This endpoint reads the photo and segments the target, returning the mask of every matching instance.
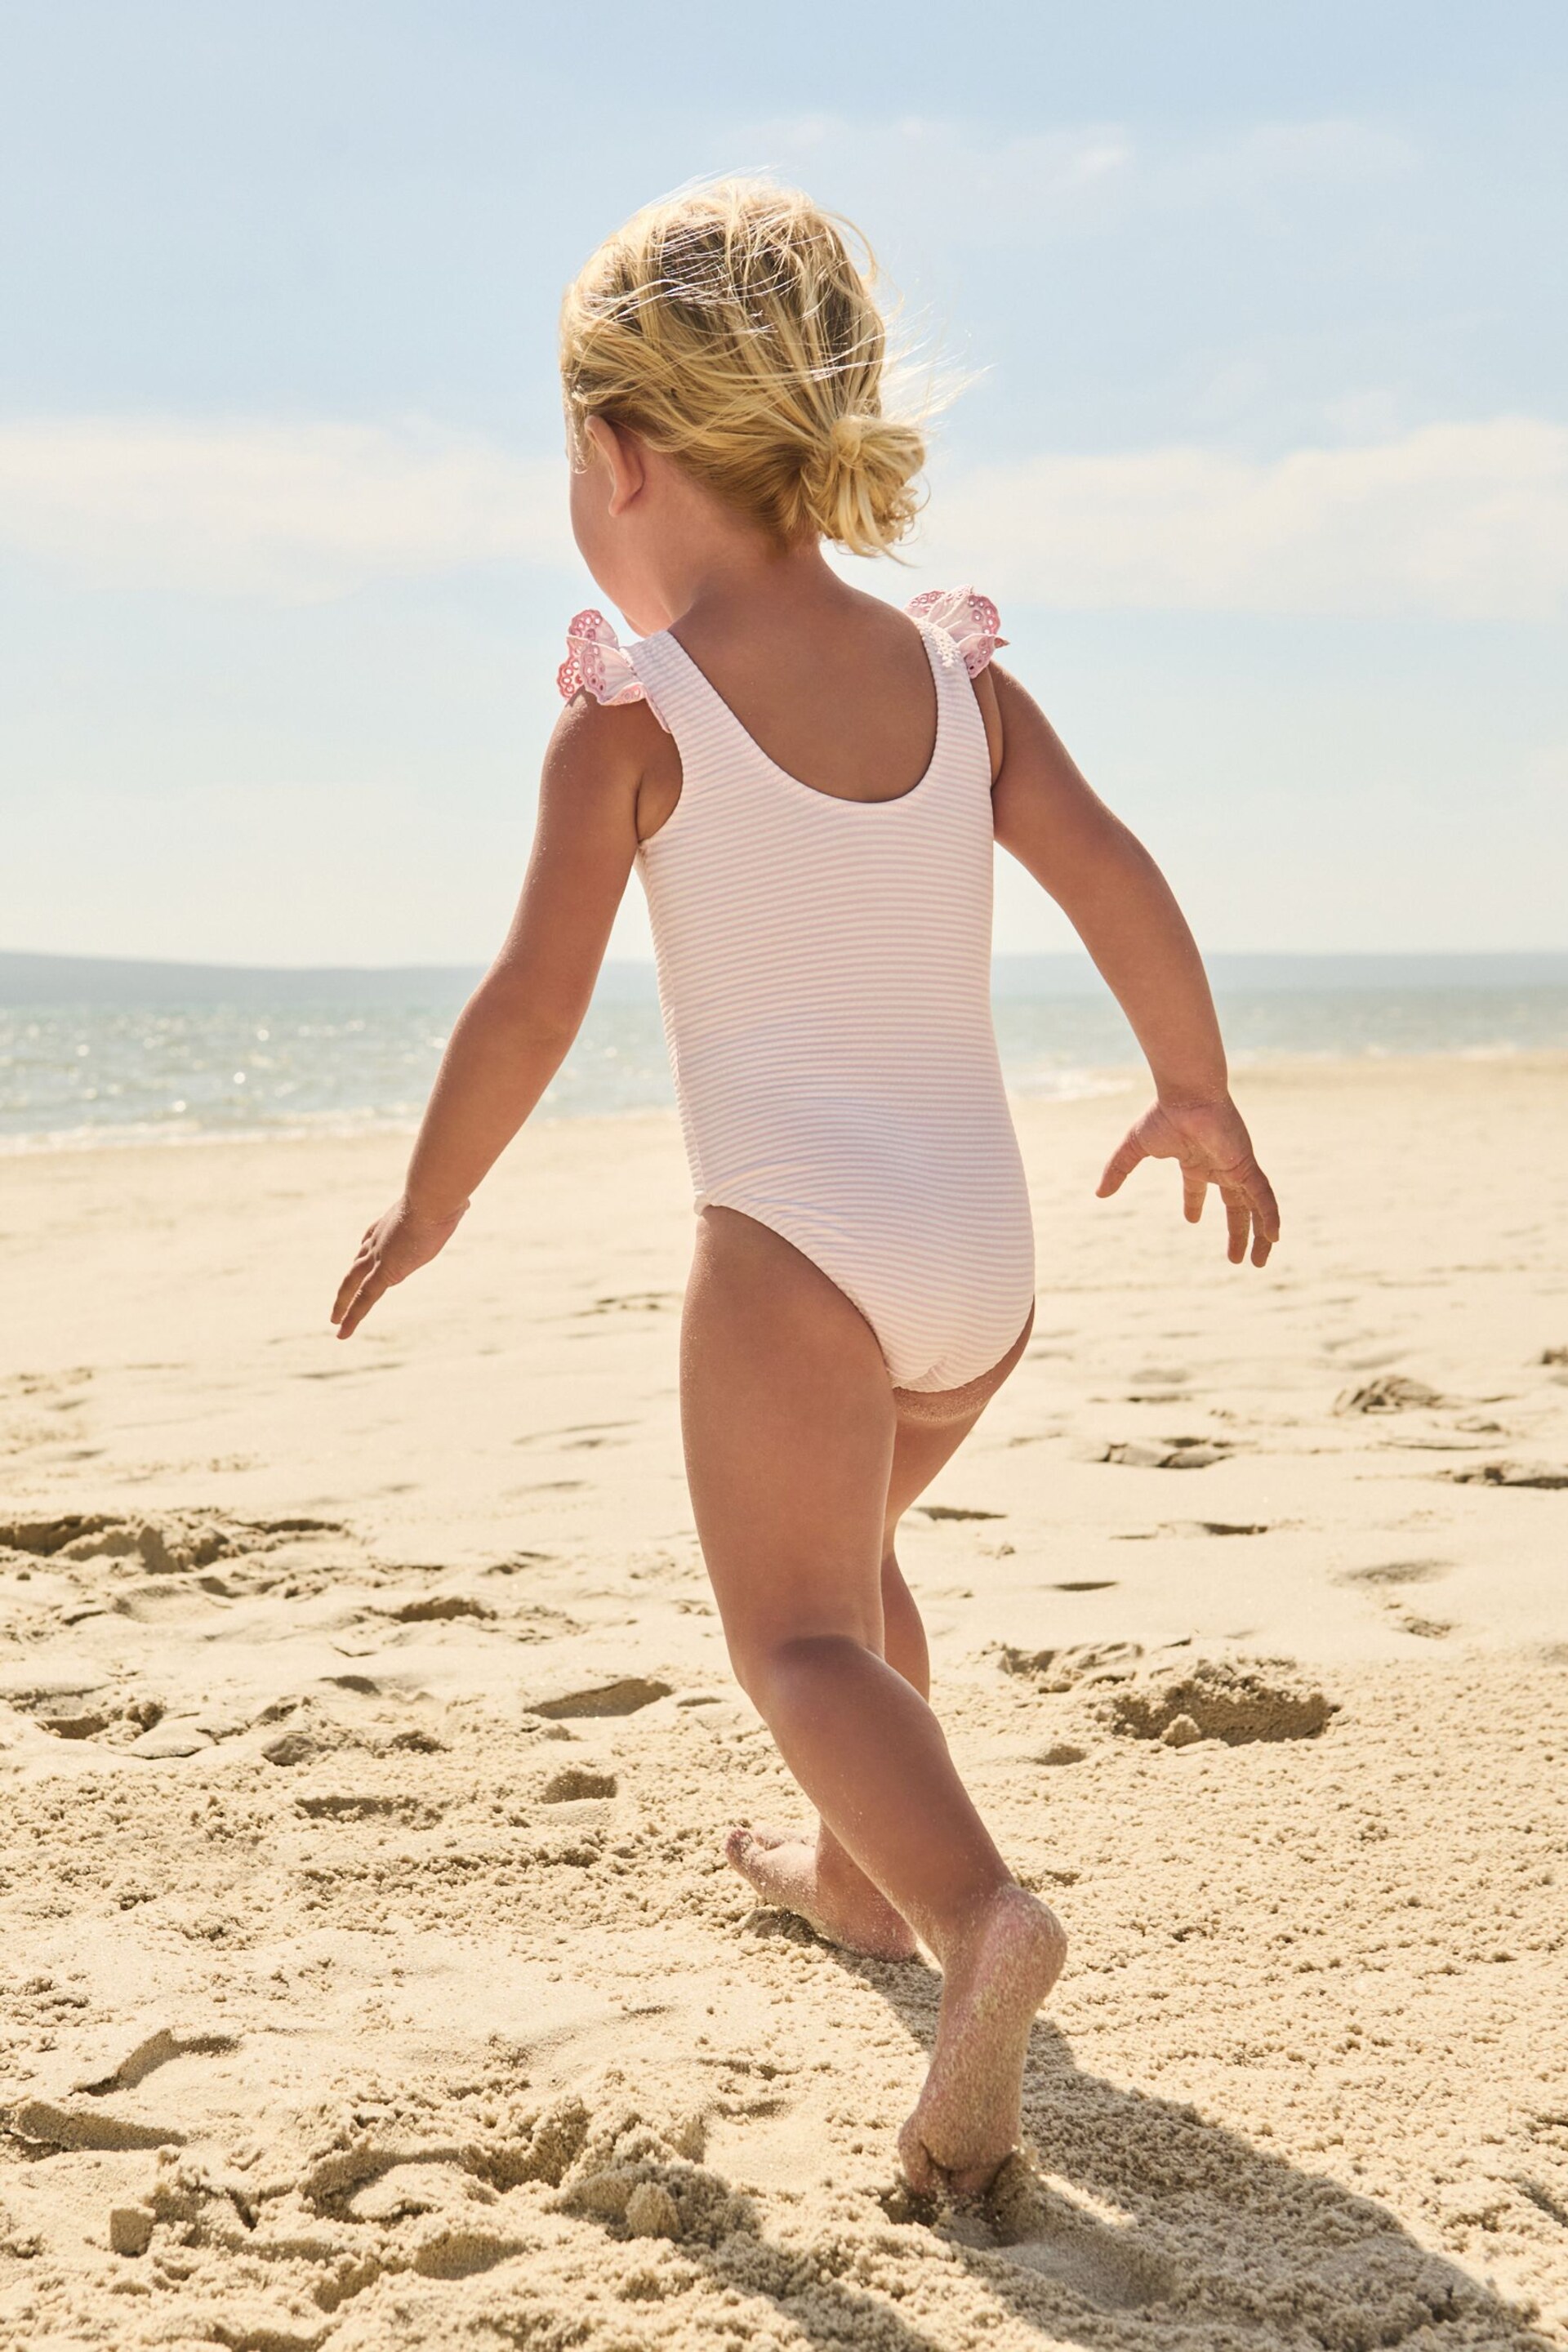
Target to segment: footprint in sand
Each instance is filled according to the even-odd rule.
[[[913,1507],[918,1514],[933,1522],[952,1522],[997,1520],[1007,1516],[1005,1512],[985,1508],[939,1504],[916,1504]]]
[[[61,1739],[89,1739],[104,1730],[121,1713],[120,1703],[107,1676],[93,1669],[54,1673],[37,1669],[14,1669],[0,1677],[0,1702],[26,1716],[46,1731]]]
[[[630,1293],[601,1296],[590,1306],[577,1310],[579,1317],[585,1317],[625,1312],[638,1313],[666,1313],[679,1308],[682,1302],[682,1294],[672,1291],[642,1291]]]
[[[1338,1706],[1320,1688],[1297,1675],[1287,1660],[1249,1666],[1215,1658],[1186,1666],[1156,1670],[1146,1681],[1115,1691],[1104,1709],[1112,1728],[1131,1738],[1157,1741],[1174,1748],[1212,1738],[1231,1746],[1317,1737],[1326,1728]]]
[[[61,1574],[75,1570],[74,1593],[63,1598],[62,1613],[68,1623],[109,1609],[149,1622],[184,1606],[205,1607],[264,1587],[276,1564],[258,1565],[265,1557],[318,1534],[342,1539],[349,1531],[339,1522],[304,1517],[248,1520],[197,1510],[156,1515],[68,1514],[56,1518],[0,1522],[0,1550],[47,1561]],[[93,1573],[100,1563],[138,1562],[147,1573],[147,1581],[124,1587]],[[226,1573],[200,1575],[222,1560]]]
[[[999,1645],[995,1653],[1004,1670],[1034,1682],[1044,1693],[1061,1694],[1079,1686],[1125,1682],[1135,1675],[1143,1655],[1142,1644],[1131,1642],[1115,1641],[1098,1643],[1077,1643],[1028,1653],[1011,1645]]]
[[[1336,1415],[1370,1415],[1439,1406],[1447,1401],[1438,1391],[1418,1380],[1398,1373],[1383,1375],[1340,1393],[1331,1408]]]
[[[583,1687],[542,1694],[524,1700],[522,1713],[552,1721],[586,1717],[626,1717],[671,1695],[672,1685],[662,1680],[638,1676],[626,1676]]]
[[[228,2053],[238,2047],[238,2036],[227,2031],[182,2030],[164,2024],[141,2035],[107,2067],[89,2068],[73,2085],[76,2091],[94,2097],[135,2088],[152,2074],[177,2057],[193,2054],[209,2055]]]
[[[119,1590],[109,1605],[111,1612],[139,1623],[153,1625],[179,1623],[221,1614],[225,1606],[222,1598],[208,1591],[193,1580],[168,1577],[146,1579]]]
[[[994,2242],[995,2253],[1006,2263],[1052,2280],[1091,2306],[1105,2311],[1142,2309],[1170,2299],[1177,2290],[1178,2274],[1174,2264],[1153,2250],[1139,2246],[1129,2232],[1106,2226],[1074,2222],[1037,2234]]]
[[[1190,1375],[1184,1368],[1144,1367],[1131,1373],[1125,1402],[1142,1404],[1174,1404],[1188,1402]]]
[[[247,1727],[244,1718],[217,1704],[179,1716],[169,1716],[163,1705],[89,1672],[71,1674],[15,1674],[0,1679],[0,1700],[57,1738],[76,1741],[100,1741],[125,1755],[145,1760],[174,1760],[189,1757]]]
[[[1052,2280],[1082,2302],[1100,2311],[1140,2310],[1173,2298],[1182,2284],[1177,2266],[1167,2255],[1142,2242],[1131,2226],[1109,2221],[1043,2181],[1022,2156],[1014,2156],[1004,2168],[980,2210],[950,2213],[937,2222],[933,2209],[904,2189],[894,2190],[880,2201],[895,2221],[925,2221],[943,2242],[980,2259],[982,2275],[998,2263]]]
[[[1449,1482],[1497,1487],[1555,1490],[1568,1489],[1568,1466],[1545,1464],[1515,1464],[1498,1462],[1436,1474]]]
[[[0,1522],[0,1546],[40,1557],[72,1562],[138,1556],[153,1574],[205,1567],[244,1546],[242,1527],[197,1513],[176,1513],[148,1518],[105,1515],[69,1515],[51,1520]]]
[[[64,2095],[23,2099],[9,2112],[8,2126],[26,2148],[29,2143],[37,2151],[132,2151],[181,2146],[188,2135],[174,2125],[117,2111],[104,2103],[116,2095],[137,2091],[148,2078],[177,2059],[230,2053],[239,2046],[238,2036],[222,2030],[177,2029],[165,2024],[139,2032],[127,2048],[107,2053],[79,2069],[77,2078]]]
[[[35,2098],[21,2101],[9,2111],[8,2127],[26,2155],[68,2150],[135,2150],[183,2146],[186,2135],[176,2127],[122,2117],[74,2102]]]
[[[1163,1523],[1159,1533],[1181,1537],[1207,1537],[1219,1538],[1260,1536],[1271,1531],[1270,1523],[1250,1522],[1233,1522],[1207,1519]]]
[[[490,1604],[471,1595],[452,1592],[426,1596],[399,1605],[388,1612],[395,1622],[406,1624],[446,1622],[464,1618],[492,1622],[498,1613]]]
[[[547,1804],[558,1804],[586,1800],[602,1800],[615,1797],[618,1791],[618,1779],[613,1771],[585,1764],[574,1764],[555,1772],[546,1783],[542,1793],[542,1801]]]
[[[1170,1470],[1199,1470],[1228,1459],[1235,1451],[1233,1444],[1222,1439],[1184,1435],[1149,1441],[1083,1441],[1073,1447],[1074,1457],[1087,1463],[1109,1463],[1129,1467]]]
[[[257,1720],[263,1728],[278,1722],[285,1727],[268,1738],[260,1748],[261,1757],[275,1768],[286,1769],[310,1763],[335,1750],[357,1743],[348,1727],[329,1715],[308,1696],[301,1698],[288,1696],[264,1708]]]
[[[434,1828],[444,1817],[444,1808],[415,1797],[380,1792],[345,1792],[302,1795],[295,1800],[298,1810],[309,1819],[350,1823],[376,1819],[394,1821],[405,1827]]]
[[[1449,1573],[1453,1563],[1440,1559],[1422,1558],[1377,1563],[1345,1571],[1333,1580],[1344,1586],[1378,1589],[1431,1582]]]

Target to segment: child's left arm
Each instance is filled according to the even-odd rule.
[[[1201,957],[1171,888],[1148,851],[1090,789],[1042,712],[1016,679],[994,665],[975,680],[993,753],[994,835],[1063,908],[1129,1019],[1151,1066],[1158,1096],[1110,1157],[1098,1188],[1101,1198],[1114,1192],[1144,1158],[1174,1158],[1182,1166],[1184,1215],[1196,1223],[1211,1183],[1223,1197],[1230,1259],[1264,1265],[1280,1232],[1278,1204],[1231,1095],[1223,1043]]]
[[[653,720],[645,704],[606,709],[582,698],[562,714],[544,760],[534,843],[516,915],[498,957],[458,1017],[442,1059],[399,1200],[368,1228],[335,1297],[331,1317],[341,1339],[350,1336],[382,1295],[436,1255],[456,1230],[474,1190],[532,1111],[567,1053],[584,1015],[637,847],[637,803]]]

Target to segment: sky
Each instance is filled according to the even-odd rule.
[[[908,565],[846,563],[856,581],[893,599],[968,579],[1002,605],[1009,658],[1100,789],[1165,864],[1205,946],[1232,950],[1568,949],[1568,13],[1557,0],[1270,0],[995,1],[982,13],[920,0],[544,10],[496,0],[0,0],[0,949],[274,963],[482,961],[500,937],[521,875],[565,620],[595,596],[567,531],[552,335],[561,290],[595,243],[639,203],[700,173],[771,170],[862,225],[897,295],[913,393],[959,386],[935,433],[927,512]],[[996,943],[1015,952],[1068,944],[1061,916],[1003,860]],[[634,882],[612,951],[648,952]]]

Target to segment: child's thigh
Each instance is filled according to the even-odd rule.
[[[681,1414],[687,1468],[699,1534],[728,1636],[752,1644],[816,1633],[847,1633],[880,1649],[882,1527],[897,1420],[892,1390],[878,1342],[859,1313],[820,1269],[771,1230],[735,1212],[714,1209],[701,1216],[681,1334]]]

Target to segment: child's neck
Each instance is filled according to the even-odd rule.
[[[690,623],[701,629],[722,615],[726,625],[743,627],[765,614],[778,618],[792,613],[804,616],[815,608],[839,604],[849,591],[826,562],[819,542],[810,541],[783,551],[752,529],[739,529],[706,538],[687,550],[672,546],[660,582],[660,601],[667,609],[666,627]]]

